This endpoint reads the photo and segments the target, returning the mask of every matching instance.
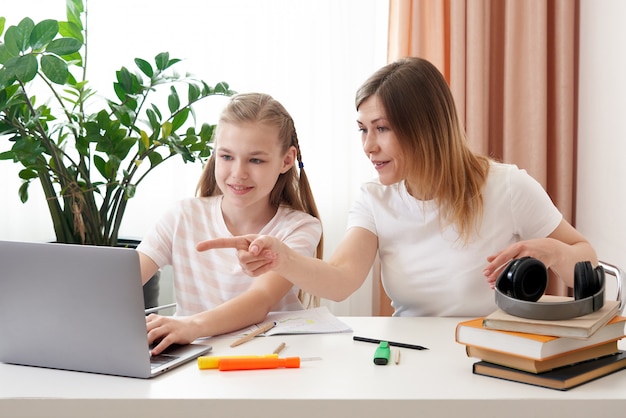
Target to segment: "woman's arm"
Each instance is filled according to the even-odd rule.
[[[268,236],[247,236],[209,240],[199,243],[197,247],[199,251],[203,251],[218,248],[237,248],[238,256],[243,271],[252,276],[258,276],[272,270],[305,291],[320,297],[337,301],[344,300],[360,287],[365,280],[375,258],[378,247],[377,236],[365,229],[356,227],[349,229],[328,262],[296,253],[278,239]]]
[[[526,240],[515,243],[496,254],[487,257],[489,263],[483,272],[488,282],[493,287],[501,270],[510,260],[527,256],[537,258],[569,287],[574,287],[574,279],[575,264],[580,261],[590,261],[595,266],[598,262],[597,256],[589,241],[566,221],[562,220],[555,230],[546,238]]]

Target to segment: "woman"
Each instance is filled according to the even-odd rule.
[[[378,173],[378,179],[363,185],[361,194],[349,214],[347,233],[327,262],[298,255],[276,240],[265,236],[249,236],[208,241],[198,244],[198,250],[230,246],[238,248],[239,259],[244,271],[254,276],[273,270],[303,289],[324,298],[342,301],[362,285],[378,252],[381,260],[382,281],[397,316],[474,316],[485,315],[495,310],[493,288],[499,271],[510,259],[531,256],[542,261],[553,275],[559,277],[569,286],[573,286],[574,267],[577,261],[588,260],[597,265],[596,254],[588,241],[566,221],[540,185],[523,170],[475,154],[468,148],[451,92],[442,74],[428,61],[418,58],[406,58],[387,65],[371,76],[356,92],[356,105],[363,149]]]

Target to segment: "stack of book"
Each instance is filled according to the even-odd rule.
[[[622,369],[626,368],[626,352],[619,350],[618,341],[625,336],[624,326],[626,318],[618,314],[619,301],[606,301],[603,308],[591,314],[567,320],[535,320],[517,317],[498,310],[487,316],[461,322],[456,327],[455,339],[459,343],[465,345],[467,356],[481,360],[473,364],[472,373],[561,390],[566,390]]]

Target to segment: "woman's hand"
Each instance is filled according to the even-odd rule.
[[[501,251],[488,257],[488,264],[482,272],[493,289],[498,276],[501,270],[510,260],[527,256],[533,257],[541,261],[555,276],[559,278],[570,288],[574,287],[574,280],[575,264],[580,261],[589,261],[595,266],[598,262],[596,254],[593,248],[583,235],[576,231],[567,221],[562,220],[555,230],[546,238],[533,239],[521,241],[513,244]]]
[[[503,250],[487,257],[488,264],[483,271],[483,273],[492,289],[495,287],[496,280],[501,272],[511,260],[521,258],[526,256],[535,258],[543,262],[547,269],[557,263],[556,257],[559,252],[554,247],[567,245],[559,241],[551,238],[542,238],[536,239],[520,241],[509,246]]]
[[[279,240],[271,236],[247,235],[238,237],[224,238],[219,238],[200,242],[196,247],[198,251],[203,251],[220,248],[233,248],[237,250],[237,256],[241,267],[244,272],[249,275],[255,277],[259,276],[269,271],[276,270],[280,267],[286,258],[289,251],[288,247]]]

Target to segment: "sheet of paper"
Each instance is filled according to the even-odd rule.
[[[351,328],[332,314],[325,305],[320,307],[295,311],[287,311],[273,312],[269,313],[266,319],[262,324],[258,324],[226,335],[235,336],[239,337],[244,336],[257,329],[264,323],[273,321],[277,323],[275,327],[262,335],[267,336],[272,335],[333,333],[352,332]]]

